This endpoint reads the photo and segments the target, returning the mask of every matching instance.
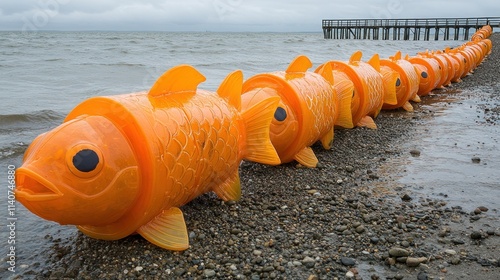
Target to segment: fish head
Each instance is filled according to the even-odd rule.
[[[52,130],[37,137],[26,150],[22,166],[16,170],[16,199],[31,211],[42,218],[63,224],[84,225],[104,225],[114,222],[130,209],[138,195],[139,179],[139,171],[136,158],[127,139],[119,129],[109,120],[102,116],[83,116],[64,123]]]
[[[426,93],[431,90],[430,86],[434,82],[432,81],[427,68],[426,66],[419,64],[414,64],[414,67],[417,74],[419,78],[419,88],[427,92],[423,92]]]
[[[299,121],[294,107],[289,104],[279,93],[279,90],[271,87],[266,87],[262,88],[256,88],[243,94],[242,99],[242,107],[250,107],[262,100],[271,97],[276,96],[280,97],[280,100],[270,125],[270,138],[273,145],[279,155],[282,155],[284,152],[298,136],[299,130]]]

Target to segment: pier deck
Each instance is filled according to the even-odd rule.
[[[435,41],[440,39],[447,40],[453,39],[459,41],[461,33],[463,40],[468,40],[470,35],[485,25],[489,25],[492,27],[500,27],[500,17],[479,17],[477,18],[430,18],[396,19],[326,19],[322,20],[322,26],[325,39],[371,39],[376,40],[380,39],[385,40],[429,40],[433,37]]]

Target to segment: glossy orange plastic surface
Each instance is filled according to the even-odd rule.
[[[413,111],[413,106],[408,102],[414,99],[418,91],[419,85],[419,77],[416,72],[413,65],[408,61],[401,58],[401,52],[398,51],[394,56],[392,56],[388,59],[384,59],[380,60],[381,67],[383,72],[385,67],[389,68],[398,73],[398,81],[396,85],[396,93],[397,103],[392,105],[390,104],[384,104],[382,108],[385,109],[395,109],[401,107],[407,111]]]
[[[349,126],[351,122],[350,107],[350,94],[339,98],[332,84],[331,69],[326,69],[320,74],[306,71],[313,65],[306,56],[299,56],[291,63],[286,71],[280,71],[255,75],[247,80],[243,85],[242,107],[245,108],[271,96],[279,97],[280,101],[270,128],[270,138],[283,164],[295,160],[307,167],[315,167],[318,161],[310,146],[320,139],[325,149],[329,149],[333,141],[335,124],[343,124]]]
[[[355,126],[364,126],[375,129],[376,125],[373,119],[379,114],[385,99],[396,100],[395,96],[386,97],[392,93],[384,91],[384,82],[381,74],[375,68],[380,67],[378,56],[375,56],[367,63],[361,61],[362,53],[358,51],[353,54],[348,62],[332,60],[326,63],[331,65],[334,80],[343,80],[345,75],[350,79],[354,86],[354,91],[351,104],[352,121]]]
[[[170,69],[158,79],[149,92],[144,92],[87,99],[73,109],[62,124],[53,130],[37,137],[27,150],[22,165],[17,171],[17,199],[31,211],[43,218],[65,224],[77,225],[82,232],[94,238],[110,240],[120,239],[136,232],[151,242],[166,249],[183,250],[189,247],[186,227],[180,207],[201,194],[213,191],[223,200],[236,200],[240,198],[239,165],[243,158],[267,164],[279,164],[280,160],[269,139],[269,126],[275,112],[279,97],[266,98],[241,112],[240,96],[243,78],[241,71],[236,71],[229,75],[216,92],[197,89],[198,84],[206,79],[192,66],[182,65]]]
[[[433,89],[437,88],[441,79],[441,73],[439,67],[439,63],[433,59],[419,55],[419,56],[410,57],[409,62],[413,64],[415,67],[420,80],[419,89],[417,93],[420,96],[425,96],[429,94]]]

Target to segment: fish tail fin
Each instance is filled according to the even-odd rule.
[[[270,124],[273,118],[280,99],[279,97],[272,97],[265,99],[246,110],[242,114],[246,129],[246,148],[243,152],[243,158],[263,164],[278,165],[282,162],[281,161],[270,139]]]
[[[383,80],[384,84],[384,103],[387,104],[392,105],[396,105],[398,102],[396,92],[397,94],[397,91],[396,86],[401,82],[399,76],[397,72],[392,70],[393,69],[389,69],[389,71],[382,71]]]
[[[353,128],[354,126],[352,118],[351,104],[352,100],[353,92],[353,83],[349,80],[341,80],[335,84],[335,88],[338,90],[337,93],[339,113],[338,117],[335,123],[335,125],[346,128]]]

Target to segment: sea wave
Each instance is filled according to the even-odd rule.
[[[31,124],[36,123],[38,127],[42,124],[52,124],[58,122],[62,122],[65,116],[63,113],[50,110],[42,110],[38,111],[35,111],[23,114],[16,114],[0,115],[0,123],[2,123],[2,127],[0,131],[8,128],[23,127],[27,124]]]
[[[16,143],[11,143],[4,147],[0,147],[0,160],[16,158],[24,154],[29,144],[30,143],[18,142],[14,142]]]

